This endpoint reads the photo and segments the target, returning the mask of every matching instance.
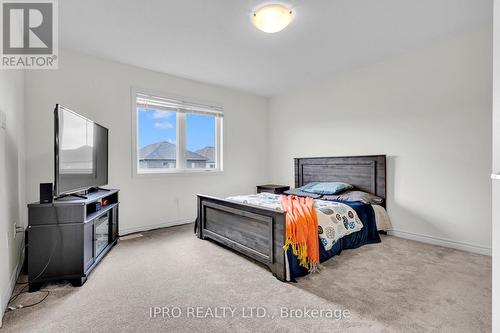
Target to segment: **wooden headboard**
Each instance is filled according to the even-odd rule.
[[[384,207],[386,199],[386,155],[374,155],[372,156],[325,157],[307,158],[295,158],[295,188],[299,187],[311,182],[330,182],[334,181],[345,182],[354,185],[357,189],[374,194],[384,199]]]

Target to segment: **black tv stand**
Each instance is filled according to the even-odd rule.
[[[81,199],[73,194],[67,195],[75,197],[48,203],[34,203],[28,205],[27,257],[29,292],[36,291],[47,281],[68,280],[76,287],[83,284],[95,266],[99,263],[118,241],[119,215],[119,189],[110,190],[88,193],[86,199]]]

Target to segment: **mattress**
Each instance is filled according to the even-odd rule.
[[[385,218],[383,207],[375,208],[370,204],[359,202],[349,202],[343,201],[342,203],[353,209],[356,213],[363,226],[360,230],[342,237],[326,250],[324,246],[319,241],[320,262],[324,262],[329,259],[339,254],[344,250],[349,249],[354,249],[367,244],[372,244],[381,242],[378,232],[376,215],[376,210],[380,216]],[[248,204],[255,205],[272,209],[281,210],[280,195],[265,193],[260,194],[233,196],[226,199]],[[296,256],[292,252],[290,248],[287,252],[287,280],[292,281],[296,278],[308,274],[308,270],[300,265]],[[320,204],[330,202],[325,200],[315,199]],[[388,216],[386,221],[384,220],[385,225],[388,220]]]
[[[363,225],[362,229],[355,233],[345,236],[335,243],[331,249],[327,251],[320,245],[320,262],[324,262],[335,256],[340,254],[344,250],[351,249],[355,249],[368,244],[380,243],[381,241],[377,228],[375,217],[375,213],[372,205],[360,202],[344,202],[355,210]],[[287,280],[292,281],[296,278],[308,274],[308,270],[298,264],[300,263],[290,250],[287,253],[288,268],[287,271]]]

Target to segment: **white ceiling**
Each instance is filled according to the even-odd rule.
[[[61,46],[66,48],[117,61],[178,76],[235,88],[265,96],[273,96],[337,72],[373,63],[456,33],[492,23],[492,0],[289,0],[296,12],[295,21],[283,31],[275,34],[267,34],[257,30],[251,25],[249,17],[252,8],[266,1],[240,0],[61,0],[59,4]]]

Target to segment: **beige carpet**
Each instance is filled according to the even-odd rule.
[[[52,291],[49,296],[41,305],[5,313],[3,332],[66,332],[70,331],[115,332],[155,331],[242,332],[274,331],[387,332],[491,332],[491,258],[459,251],[386,236],[381,243],[347,251],[327,262],[322,272],[300,279],[298,283],[281,283],[264,268],[214,243],[197,239],[192,233],[192,224],[144,233],[143,237],[121,241],[95,270],[83,287],[74,288],[69,285],[51,285],[44,288]],[[334,318],[280,318],[280,308],[304,309],[316,309],[326,316],[337,310],[349,310],[350,315],[338,320]],[[197,316],[207,316],[207,307],[234,307],[234,317],[227,313],[225,318],[186,318],[193,307],[203,307]],[[180,307],[180,318],[150,318],[150,307]],[[29,304],[44,295],[40,293],[23,295],[16,303]],[[265,314],[265,318],[250,318],[250,307],[262,307],[258,314]]]

